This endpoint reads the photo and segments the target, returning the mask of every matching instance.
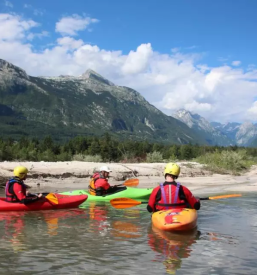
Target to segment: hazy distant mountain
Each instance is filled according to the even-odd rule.
[[[231,145],[235,142],[231,139],[226,135],[221,132],[218,128],[219,127],[216,128],[209,122],[204,118],[197,114],[194,114],[190,112],[183,109],[181,109],[171,116],[178,119],[183,122],[189,127],[204,138],[208,144],[215,145],[226,146]]]
[[[253,123],[249,122],[244,122],[246,123],[241,124],[237,133],[236,134],[236,141],[238,145],[245,146],[250,146],[257,136],[257,128]]]
[[[223,124],[216,122],[211,122],[211,124],[213,127],[221,132],[229,138],[235,142],[236,140],[236,135],[238,131],[241,124],[236,122],[231,122],[224,124]]]
[[[241,124],[235,122],[223,124],[214,122],[212,122],[212,125],[230,138],[239,146],[252,146],[254,141],[257,137],[257,125],[250,122],[246,122]]]

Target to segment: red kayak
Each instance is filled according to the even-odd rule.
[[[58,200],[58,203],[56,204],[50,201],[45,198],[44,197],[37,201],[25,205],[21,203],[16,203],[6,202],[4,197],[0,197],[0,210],[1,212],[6,211],[26,211],[47,210],[56,209],[75,208],[77,207],[85,201],[89,197],[86,195],[65,195],[57,194],[56,192],[55,196],[56,196]]]

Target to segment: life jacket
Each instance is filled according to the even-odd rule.
[[[95,186],[95,182],[102,177],[101,176],[99,173],[97,173],[93,175],[90,179],[90,180],[88,188],[89,193],[94,196],[101,196],[106,194],[107,193],[105,189],[101,187],[97,188]]]
[[[181,199],[179,196],[180,183],[175,184],[177,185],[169,184],[165,185],[165,186],[162,184],[160,184],[161,194],[161,198],[156,204],[156,209],[159,210],[165,210],[173,208],[182,208],[187,207],[187,204],[185,198]]]
[[[5,193],[6,197],[6,201],[9,202],[17,202],[19,201],[15,193],[14,194],[13,185],[16,183],[20,184],[21,186],[22,184],[23,189],[26,190],[26,187],[23,181],[16,177],[15,177],[13,178],[12,178],[6,182]]]

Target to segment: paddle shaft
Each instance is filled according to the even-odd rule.
[[[146,204],[149,202],[147,201],[140,201],[128,198],[116,198],[111,200],[110,199],[110,204],[111,203],[113,207],[122,209],[123,208],[129,208],[138,205],[142,204]],[[223,195],[210,197],[203,198],[199,198],[199,200],[211,200],[229,198],[234,197],[238,197],[243,196],[240,194],[231,194],[227,195]]]
[[[124,182],[121,184],[115,185],[117,186],[121,186],[134,187],[138,186],[139,182],[139,180],[137,179],[132,178],[134,179],[129,179]]]
[[[201,200],[210,200],[209,197],[204,197],[206,198],[198,198]]]

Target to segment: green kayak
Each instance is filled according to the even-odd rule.
[[[110,201],[111,199],[118,198],[127,198],[144,200],[148,200],[153,189],[154,188],[139,188],[127,187],[126,190],[124,190],[103,196],[94,196],[90,194],[89,194],[88,190],[77,190],[65,192],[64,192],[60,194],[69,195],[77,195],[84,194],[88,195],[88,198],[86,202],[91,201]]]

